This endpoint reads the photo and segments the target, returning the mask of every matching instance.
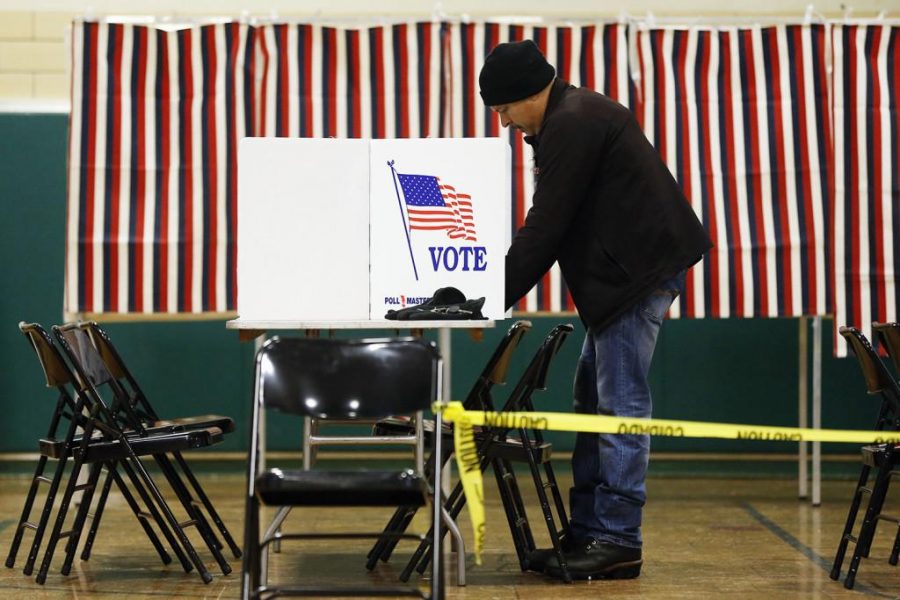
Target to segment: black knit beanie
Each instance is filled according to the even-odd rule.
[[[486,58],[479,77],[480,92],[485,105],[494,106],[510,103],[527,98],[543,90],[554,78],[555,70],[546,60],[532,40],[525,40],[519,42],[503,43],[496,46]]]

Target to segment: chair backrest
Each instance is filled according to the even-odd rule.
[[[267,408],[319,419],[351,418],[376,419],[394,414],[411,413],[427,409],[438,397],[440,377],[440,356],[434,344],[413,338],[393,338],[352,340],[275,337],[266,342],[257,355],[256,366],[257,401]]]
[[[524,336],[532,327],[532,323],[528,321],[517,321],[510,328],[495,350],[483,369],[481,376],[495,385],[501,385],[505,384],[512,355]]]
[[[77,328],[86,333],[111,377],[116,381],[115,391],[120,394],[123,402],[128,402],[142,420],[149,423],[158,420],[158,415],[124,361],[105,330],[97,323],[93,321],[83,321],[76,324]]]
[[[512,356],[525,334],[531,329],[532,325],[530,321],[517,321],[510,328],[502,339],[485,365],[463,402],[465,408],[475,410],[492,410],[491,389],[496,385],[505,385]]]
[[[565,340],[574,329],[570,324],[560,324],[553,328],[545,338],[528,365],[507,400],[502,410],[506,411],[525,410],[532,410],[531,396],[535,390],[545,390],[547,386],[546,381],[550,365]]]
[[[873,322],[872,327],[877,333],[880,343],[884,346],[894,365],[896,374],[900,377],[900,322],[884,323]]]
[[[864,334],[854,327],[841,326],[838,331],[849,343],[857,358],[864,376],[868,392],[872,394],[887,393],[895,394],[898,390],[898,385],[889,372]]]
[[[119,430],[126,429],[133,429],[143,435],[145,428],[143,423],[133,411],[117,381],[109,371],[87,334],[76,322],[59,326],[53,326],[53,333],[76,374],[76,387],[87,403],[95,408],[101,416],[102,421],[109,426]],[[117,434],[122,432],[109,430]]]
[[[27,324],[23,322],[18,325],[34,349],[45,376],[47,386],[56,388],[59,392],[59,399],[49,427],[47,437],[51,439],[57,439],[57,428],[63,417],[71,423],[65,438],[65,444],[70,444],[77,428],[81,427],[84,434],[82,445],[86,444],[95,427],[99,426],[102,434],[108,437],[111,431],[96,419],[99,412],[110,422],[110,417],[102,403],[98,403],[97,398],[89,393],[85,393],[82,376],[74,362],[70,361],[76,371],[70,368],[45,329],[37,323]]]
[[[47,438],[56,439],[59,433],[58,428],[63,418],[71,422],[69,430],[65,436],[66,444],[70,443],[78,424],[84,421],[81,414],[84,403],[83,396],[79,394],[75,382],[75,377],[46,331],[40,324],[20,322],[19,327],[34,350],[44,375],[47,387],[54,388],[59,392],[55,408],[51,416],[47,432]]]
[[[130,381],[133,379],[124,362],[106,332],[94,321],[83,321],[76,324],[78,328],[86,332],[91,341],[99,353],[102,360],[112,376],[118,379],[126,378]]]
[[[86,331],[80,328],[77,322],[53,327],[54,334],[63,350],[69,358],[72,365],[79,377],[96,387],[109,383],[115,379],[106,366],[99,353],[91,341]]]
[[[29,341],[36,354],[44,374],[47,387],[53,387],[63,390],[69,385],[74,384],[74,376],[58,350],[54,345],[48,333],[40,324],[20,322],[18,327]]]
[[[550,365],[565,340],[574,330],[573,326],[568,324],[561,324],[553,328],[545,339],[536,356],[542,357],[535,365],[537,372],[535,378],[535,389],[545,390],[547,386],[546,381]]]

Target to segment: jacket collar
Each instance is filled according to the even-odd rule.
[[[557,78],[553,82],[542,122],[541,130],[543,130],[543,125],[562,99],[564,92],[572,86],[564,80]],[[525,136],[523,141],[534,147],[538,146],[540,137],[540,133],[532,136]]]

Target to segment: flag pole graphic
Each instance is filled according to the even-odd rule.
[[[394,183],[395,190],[398,201],[398,205],[400,212],[404,230],[408,244],[409,251],[415,277],[417,281],[419,280],[415,261],[411,245],[410,234],[406,224],[405,215],[402,202],[397,184],[397,174],[394,165],[395,161],[392,160],[387,162],[392,172],[392,179]]]

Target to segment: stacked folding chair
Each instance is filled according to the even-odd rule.
[[[31,574],[50,522],[57,493],[62,485],[69,463],[71,468],[47,543],[36,580],[45,583],[57,544],[63,539],[67,539],[62,574],[68,575],[97,491],[102,471],[106,469],[107,475],[98,499],[81,555],[82,561],[89,558],[110,489],[115,483],[165,565],[172,561],[151,525],[156,525],[187,573],[195,567],[206,584],[213,579],[184,533],[184,527],[194,523],[179,523],[139,457],[210,446],[222,441],[222,431],[217,428],[187,430],[171,426],[148,428],[123,428],[92,381],[102,379],[104,368],[86,339],[77,339],[77,350],[58,327],[55,332],[74,369],[70,368],[41,325],[21,323],[20,327],[36,353],[44,373],[47,386],[56,389],[59,394],[46,438],[39,440],[41,454],[6,562],[7,567],[13,567],[25,530],[35,530],[24,573]],[[44,483],[49,487],[37,522],[30,520],[39,489]],[[73,496],[78,490],[84,493],[69,530],[64,530]],[[52,477],[45,474],[49,460],[58,460]],[[84,465],[90,466],[85,483],[78,483]],[[81,361],[88,361],[92,375],[88,375]],[[130,488],[122,477],[121,472],[127,477]]]
[[[896,375],[900,378],[900,322],[886,323],[881,323],[873,322],[872,327],[878,336],[881,345],[887,352],[893,363]]]
[[[230,417],[214,414],[182,416],[162,419],[157,413],[106,332],[95,322],[80,322],[73,327],[85,332],[96,349],[111,379],[110,388],[116,396],[117,417],[127,427],[150,429],[164,427],[192,430],[201,430],[209,428],[219,428],[224,436],[236,430],[234,422]],[[241,558],[240,549],[199,482],[180,452],[171,452],[172,458],[190,485],[190,490],[180,485],[187,502],[195,508],[199,519],[205,519],[204,512],[212,520],[234,557]],[[158,458],[165,464],[166,473],[172,472],[172,465],[163,457]],[[221,544],[216,540],[217,547],[222,548]],[[191,495],[191,489],[196,498]]]
[[[512,463],[524,463],[528,465],[538,498],[544,522],[547,526],[551,544],[560,565],[563,580],[567,583],[572,583],[562,551],[561,542],[569,533],[569,524],[564,501],[561,495],[551,463],[552,445],[544,440],[542,432],[521,427],[507,432],[488,446],[485,453],[493,459],[495,476],[501,491],[501,498],[512,498],[514,502],[503,502],[522,571],[530,569],[528,557],[536,548],[521,496],[514,478]],[[569,325],[559,325],[550,332],[524,375],[521,383],[508,400],[504,411],[534,412],[533,394],[536,390],[547,390],[547,377],[551,363],[565,340],[574,329]]]
[[[862,557],[868,557],[878,521],[889,520],[898,525],[889,562],[896,566],[900,552],[900,520],[881,512],[896,466],[900,460],[900,445],[893,443],[877,444],[862,447],[863,463],[830,575],[833,580],[839,579],[842,565],[849,543],[854,544],[851,562],[844,581],[844,588],[852,590]],[[859,362],[869,394],[881,396],[881,402],[875,429],[887,431],[885,437],[896,437],[900,427],[900,385],[889,372],[866,337],[857,329],[850,327],[840,327],[839,333],[847,339]],[[865,497],[869,497],[859,534],[854,535],[858,513]],[[870,474],[875,470],[874,482],[870,482]]]
[[[490,465],[493,470],[519,562],[523,571],[529,569],[528,556],[536,547],[534,538],[513,466],[514,462],[527,464],[531,473],[551,542],[560,563],[564,581],[571,582],[562,552],[561,540],[568,532],[568,521],[563,500],[559,491],[551,462],[552,445],[544,441],[540,432],[531,430],[485,427],[476,434],[476,446],[481,460],[480,467],[483,472]],[[553,358],[573,328],[569,325],[559,325],[550,332],[532,359],[501,410],[505,412],[534,411],[532,397],[535,390],[546,390],[546,377]],[[401,581],[407,581],[414,569],[423,574],[432,558],[430,551],[430,531],[416,549],[400,576]],[[444,509],[454,521],[466,503],[461,483],[457,483],[444,504]],[[490,395],[484,395],[481,410],[495,411]]]
[[[78,323],[53,327],[56,338],[77,374],[82,393],[109,407],[116,424],[124,431],[134,432],[134,440],[154,435],[136,412],[132,399],[120,386],[119,382],[106,366],[98,350],[91,341],[86,329]],[[161,447],[156,451],[148,452],[162,471],[189,517],[187,521],[179,524],[160,494],[161,508],[167,516],[172,515],[170,526],[205,582],[212,579],[199,557],[185,533],[185,527],[195,527],[198,531],[224,574],[231,573],[231,568],[221,553],[222,546],[214,534],[205,516],[167,455],[171,453],[174,457],[181,458],[180,452],[188,448],[173,447]],[[185,433],[204,431],[221,442],[223,433],[220,427],[215,426],[187,429],[179,425],[164,424],[155,426],[162,431],[170,430],[174,432]],[[105,497],[101,497],[101,502],[105,502]]]
[[[514,352],[523,337],[531,328],[531,323],[527,321],[518,321],[512,325],[500,342],[482,370],[463,402],[464,407],[471,410],[484,410],[493,405],[491,398],[492,389],[496,386],[505,384],[510,363]],[[413,430],[414,424],[407,419],[394,417],[380,420],[374,427],[374,435],[379,436],[406,436]],[[400,506],[383,530],[387,534],[405,532],[417,513],[418,506]],[[377,541],[368,554],[367,569],[373,570],[379,559],[387,562],[399,540],[387,535]],[[453,439],[451,426],[445,425],[443,432],[444,437],[441,470],[453,454]],[[462,555],[457,576],[460,586],[465,584],[464,557]],[[427,440],[434,432],[434,421],[425,421],[424,426]],[[435,457],[431,455],[427,460],[425,472],[430,474],[433,470]],[[458,547],[457,552],[463,553],[464,547]],[[448,513],[444,521],[451,520]]]
[[[58,491],[63,481],[68,461],[77,452],[71,467],[71,474],[59,509],[60,515],[65,515],[74,493],[88,490],[89,484],[77,484],[79,472],[85,461],[87,447],[91,442],[96,421],[96,409],[87,415],[83,414],[87,408],[83,396],[72,390],[75,378],[41,325],[20,323],[20,328],[35,350],[44,373],[47,387],[57,389],[58,396],[46,437],[41,442],[41,449],[48,448],[51,443],[57,446],[53,454],[41,452],[6,561],[6,566],[13,569],[20,545],[27,530],[35,531],[23,572],[31,576],[50,519]],[[110,474],[165,565],[170,563],[171,559],[148,522],[149,512],[139,505],[111,462]],[[31,521],[31,512],[42,485],[49,486],[38,521]],[[64,531],[59,530],[49,541],[54,548],[60,539],[75,536],[75,531]],[[51,551],[44,555],[47,566],[42,566],[37,578],[38,583],[45,583]],[[47,465],[51,458],[58,461],[52,474],[47,473]],[[134,486],[141,498],[145,500],[143,485]],[[83,558],[88,559],[92,537],[86,545]],[[68,574],[72,562],[68,559],[62,574]],[[92,520],[99,522],[102,510]],[[83,432],[75,438],[79,428]]]

